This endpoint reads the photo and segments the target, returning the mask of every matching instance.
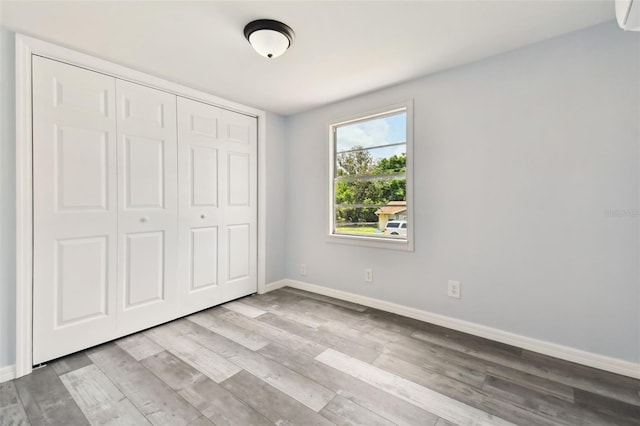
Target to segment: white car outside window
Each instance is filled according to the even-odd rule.
[[[384,234],[394,236],[407,236],[407,222],[403,220],[392,220],[387,223],[384,230]]]

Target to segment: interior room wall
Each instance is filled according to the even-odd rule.
[[[634,362],[640,361],[639,191],[640,89],[640,34],[622,32],[613,21],[441,73],[334,104],[287,118],[287,277],[411,307],[594,353]],[[414,99],[415,252],[405,252],[353,246],[327,241],[329,137],[329,122],[408,99]],[[462,299],[447,298],[447,280],[460,280]],[[374,283],[364,283],[364,268],[373,268]],[[301,262],[307,265],[307,277],[298,275]]]
[[[285,118],[273,113],[266,113],[266,137],[267,141],[266,152],[267,185],[266,190],[266,251],[265,255],[266,271],[266,284],[285,279],[285,264],[286,242],[285,237],[287,230],[285,218],[286,214],[286,161]]]
[[[14,34],[0,26],[0,367],[14,364],[15,360],[15,210],[15,58],[15,39]]]

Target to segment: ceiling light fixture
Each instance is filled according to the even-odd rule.
[[[244,31],[245,37],[256,51],[261,55],[268,58],[274,58],[280,56],[289,48],[293,41],[294,37],[294,32],[290,27],[283,23],[278,21],[266,19],[259,19],[251,22],[245,26]]]

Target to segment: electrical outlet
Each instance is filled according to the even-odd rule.
[[[368,268],[366,269],[365,270],[365,282],[369,282],[369,283],[373,282],[373,274],[372,269]]]
[[[460,299],[461,297],[461,283],[458,281],[449,280],[448,283],[448,296],[454,298]]]
[[[306,263],[305,265],[304,263],[300,265],[300,275],[302,276],[306,276],[307,274],[307,270]]]

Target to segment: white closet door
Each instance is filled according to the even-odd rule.
[[[34,244],[33,297],[33,363],[41,363],[111,339],[116,330],[116,280],[117,202],[115,79],[95,72],[35,56],[33,60],[33,161]]]
[[[221,145],[220,171],[224,184],[220,186],[220,198],[222,206],[222,224],[223,222],[220,262],[223,267],[221,282],[223,302],[257,292],[257,119],[223,109],[220,132]]]
[[[118,335],[126,334],[173,319],[177,314],[177,153],[176,130],[176,96],[168,93],[117,79],[116,87],[118,118],[118,184],[119,188],[118,243]]]
[[[178,97],[178,159],[179,181],[179,287],[180,313],[184,315],[222,303],[222,293],[220,283],[220,266],[219,258],[221,249],[222,220],[219,185],[221,180],[219,161],[224,154],[221,150],[219,135],[222,113],[221,109],[202,103]]]

